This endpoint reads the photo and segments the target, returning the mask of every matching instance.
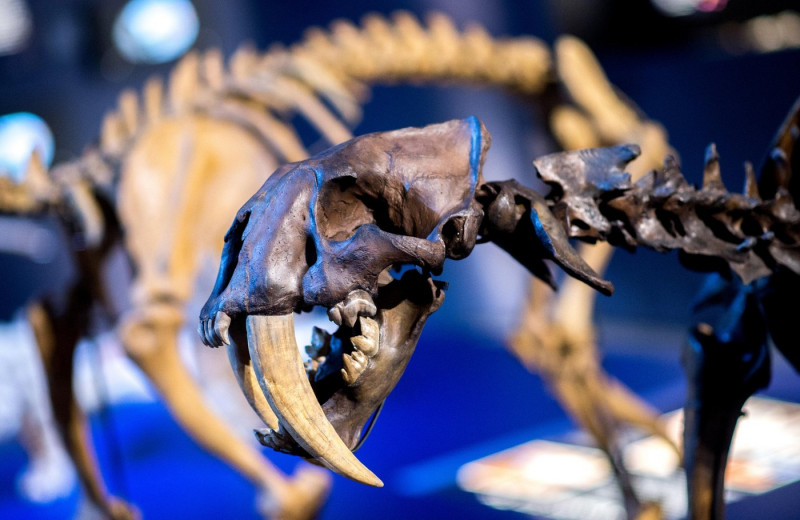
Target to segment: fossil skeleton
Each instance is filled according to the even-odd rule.
[[[598,278],[570,246],[566,232],[550,214],[541,196],[514,183],[484,183],[481,170],[490,141],[484,126],[474,118],[423,127],[361,136],[304,161],[280,167],[240,211],[226,237],[218,279],[201,315],[200,334],[209,346],[229,345],[229,352],[238,354],[233,367],[250,403],[270,428],[261,437],[264,444],[307,457],[357,481],[378,486],[383,483],[352,455],[365,423],[396,384],[410,358],[427,316],[440,307],[444,288],[430,274],[441,272],[445,258],[462,259],[472,251],[479,237],[494,241],[539,277],[552,282],[543,259],[553,260],[570,274],[608,294],[613,288]],[[340,329],[331,336],[329,351],[318,352],[313,377],[307,375],[294,339],[293,313],[323,305]],[[394,280],[390,268],[407,264],[422,268]]]
[[[689,493],[689,512],[692,518],[723,519],[725,514],[724,482],[727,459],[735,428],[745,403],[752,394],[768,385],[771,375],[769,343],[773,344],[796,370],[800,371],[796,330],[794,326],[800,282],[800,216],[795,201],[799,195],[796,172],[800,167],[795,148],[800,131],[800,98],[776,134],[756,184],[752,166],[748,165],[744,202],[726,203],[725,227],[744,235],[743,250],[758,257],[756,261],[744,260],[738,265],[750,264],[760,274],[766,265],[770,272],[758,279],[710,276],[697,298],[694,321],[684,353],[684,363],[689,381],[689,389],[685,411],[684,441],[686,448],[685,464]],[[742,207],[753,207],[753,221]],[[718,182],[712,169],[712,180]]]
[[[691,519],[724,519],[724,477],[728,453],[736,424],[747,399],[770,382],[769,339],[799,372],[800,364],[796,350],[796,334],[792,330],[793,303],[800,287],[800,214],[795,203],[798,182],[792,174],[798,167],[794,150],[800,131],[800,99],[780,126],[757,181],[752,165],[745,165],[746,181],[742,194],[728,192],[723,184],[715,145],[708,146],[703,174],[703,186],[699,190],[686,182],[674,158],[666,157],[664,169],[652,172],[634,184],[617,168],[604,168],[609,157],[594,159],[595,150],[555,155],[535,162],[539,175],[554,186],[554,212],[563,218],[572,235],[630,248],[641,245],[661,251],[677,249],[681,260],[692,269],[716,272],[700,293],[695,311],[696,317],[683,358],[690,384],[685,409],[684,448]],[[620,159],[634,151],[629,147],[618,147],[615,152]]]
[[[432,16],[426,28],[402,12],[390,20],[371,15],[360,29],[346,22],[335,23],[330,32],[310,30],[304,42],[288,49],[276,48],[262,56],[245,49],[234,55],[226,69],[219,52],[188,56],[176,67],[165,91],[159,80],[147,82],[140,103],[133,91],[122,94],[119,109],[105,118],[99,146],[88,150],[81,158],[46,172],[34,157],[24,186],[12,186],[1,178],[0,207],[17,215],[56,211],[69,234],[76,236],[82,244],[74,254],[82,276],[61,300],[77,302],[64,307],[48,301],[29,312],[47,365],[53,404],[64,435],[90,497],[108,516],[125,518],[131,514],[129,507],[108,494],[93,461],[80,410],[73,404],[69,369],[76,341],[89,332],[89,314],[83,300],[106,304],[105,288],[96,273],[110,247],[122,239],[137,273],[131,288],[133,309],[121,316],[106,307],[106,315],[119,322],[124,347],[161,392],[175,415],[200,443],[239,469],[260,487],[269,489],[279,503],[290,503],[290,485],[206,411],[196,388],[175,354],[175,334],[184,321],[184,309],[203,254],[217,255],[219,244],[208,241],[221,234],[224,221],[278,163],[305,158],[305,148],[287,121],[295,112],[308,119],[332,145],[351,137],[345,121],[355,121],[368,83],[405,81],[485,84],[501,86],[526,96],[535,95],[554,85],[548,48],[534,38],[492,39],[477,25],[460,32],[443,15]],[[604,78],[596,82],[579,80],[576,76],[586,75],[586,61],[568,59],[581,46],[566,38],[555,47],[559,81],[578,106],[562,104],[551,111],[552,130],[567,147],[605,144],[642,137],[663,147],[663,133],[614,96]],[[616,399],[634,406],[612,408],[612,414],[659,432],[648,409],[623,388],[601,378],[600,387],[614,386]],[[207,165],[222,162],[229,165],[224,176]],[[223,142],[236,142],[237,159],[227,153]],[[160,236],[146,230],[163,228],[165,222],[171,224]],[[194,222],[200,207],[206,208],[206,218]],[[324,98],[342,116],[341,120],[322,102]],[[328,338],[320,338],[316,345],[327,349]],[[555,384],[556,395],[564,395],[561,385]],[[224,180],[235,174],[238,184]],[[325,489],[317,474],[316,486]],[[240,173],[230,173],[235,163]],[[595,371],[586,376],[597,381]]]
[[[768,338],[799,371],[800,367],[791,322],[792,306],[786,304],[796,299],[800,272],[800,214],[795,203],[797,180],[791,173],[798,168],[794,147],[799,134],[800,99],[777,133],[758,180],[750,163],[745,166],[746,182],[742,193],[728,193],[722,180],[716,148],[712,143],[707,149],[702,188],[698,190],[684,179],[676,160],[668,155],[661,170],[652,171],[634,183],[619,168],[607,167],[609,155],[591,150],[550,156],[534,162],[540,177],[553,187],[551,208],[569,228],[570,235],[589,240],[605,240],[616,246],[628,248],[643,246],[662,251],[676,249],[687,268],[714,272],[697,299],[695,323],[683,358],[690,384],[685,409],[684,443],[690,518],[724,518],[724,472],[734,429],[747,398],[770,382]],[[527,310],[531,329],[542,324],[538,313]],[[615,148],[617,158],[624,159],[635,150],[629,147]],[[577,384],[564,389],[565,396],[581,387]],[[551,338],[538,340],[540,344],[559,343]],[[526,337],[516,337],[515,342],[526,342]],[[522,354],[523,363],[531,358]],[[586,391],[593,389],[584,381]]]
[[[789,276],[795,287],[800,270],[800,217],[789,192],[790,176],[780,153],[770,156],[776,173],[762,182],[777,185],[774,198],[761,200],[750,169],[743,195],[728,193],[722,184],[715,147],[709,146],[701,190],[687,184],[674,158],[667,157],[664,167],[633,183],[624,169],[640,152],[634,145],[553,154],[533,161],[537,175],[552,188],[546,197],[513,181],[483,182],[481,169],[490,140],[485,129],[475,118],[414,129],[364,135],[304,161],[281,167],[241,209],[226,236],[217,283],[200,315],[200,333],[207,346],[226,346],[238,355],[233,365],[250,402],[269,427],[260,437],[264,445],[306,457],[360,482],[380,487],[381,481],[352,455],[367,419],[396,384],[412,354],[426,317],[441,305],[443,285],[431,277],[442,272],[444,258],[464,259],[478,242],[494,242],[547,284],[554,283],[544,260],[552,260],[569,275],[608,295],[613,289],[586,264],[568,242],[569,237],[632,248],[640,245],[661,251],[678,250],[689,266],[736,276],[745,284],[771,276]],[[702,400],[692,409],[705,422],[710,397],[728,395],[713,384],[741,373],[747,380],[731,389],[734,395],[749,394],[765,383],[762,372],[745,371],[761,359],[720,352],[718,343],[731,343],[730,335],[717,336],[708,324],[697,327],[710,360],[695,358],[700,381],[692,387]],[[341,329],[322,342],[311,368],[302,366],[293,334],[293,315],[318,305],[323,306]],[[696,518],[698,494],[708,501],[712,490],[696,473],[720,468],[701,460],[709,449],[724,461],[728,444],[705,444],[707,437],[695,438],[691,415],[687,428],[689,451],[689,474]],[[764,349],[767,334],[761,319],[748,317],[758,305],[732,306],[735,315],[733,340]],[[790,350],[784,323],[770,323],[785,316],[767,307],[767,320],[780,349]],[[395,280],[390,270],[406,263],[421,268]],[[732,374],[715,375],[717,358],[726,360]],[[711,410],[714,417],[731,415],[727,408]],[[733,425],[743,402],[736,402]],[[710,428],[733,433],[715,423]]]

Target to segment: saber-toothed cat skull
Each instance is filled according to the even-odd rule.
[[[440,285],[432,281],[429,273],[440,271],[446,258],[466,257],[475,244],[483,212],[474,197],[476,187],[482,183],[480,168],[491,139],[479,121],[474,118],[414,129],[371,134],[356,138],[303,162],[286,165],[275,172],[239,212],[227,236],[216,286],[201,315],[201,334],[208,345],[230,344],[232,362],[246,395],[272,431],[260,439],[278,449],[306,455],[347,476],[378,486],[381,482],[352,455],[366,421],[393,388],[407,364],[426,318],[440,305],[443,295]],[[315,333],[313,362],[306,373],[294,339],[293,313],[323,305],[340,329],[331,336],[321,331]],[[411,264],[420,267],[395,281],[388,271],[397,264]],[[269,406],[259,396],[253,381],[260,384]]]
[[[262,443],[278,450],[305,456],[360,482],[379,486],[382,482],[353,456],[365,423],[395,386],[406,367],[427,317],[441,305],[444,284],[430,277],[442,269],[445,258],[460,259],[470,254],[479,236],[495,241],[536,275],[552,282],[543,259],[552,259],[569,273],[608,293],[611,285],[599,279],[570,246],[563,226],[552,216],[542,196],[515,183],[484,184],[481,169],[491,138],[478,119],[472,118],[428,126],[366,135],[342,144],[305,161],[289,164],[276,171],[238,213],[227,235],[216,285],[201,314],[200,333],[208,346],[228,345],[228,354],[246,397],[270,429],[257,434]],[[332,335],[316,330],[309,351],[311,362],[304,367],[294,337],[293,314],[322,305],[340,329]],[[418,266],[396,280],[389,271],[400,265]]]

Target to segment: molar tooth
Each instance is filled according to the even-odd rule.
[[[341,370],[341,374],[346,384],[351,385],[354,383],[358,376],[359,375],[354,375],[355,369],[353,361],[351,357],[347,354],[345,354],[342,359],[343,363],[343,367]]]
[[[358,318],[357,311],[352,307],[346,307],[343,316],[343,320],[348,327],[353,328]]]
[[[315,326],[312,329],[311,344],[305,347],[306,352],[310,358],[306,365],[306,372],[316,372],[321,364],[325,362],[326,357],[330,351],[331,334],[325,330]]]
[[[377,342],[375,342],[368,338],[363,336],[356,336],[349,339],[356,349],[357,352],[361,352],[365,354],[369,357],[374,357],[378,350]]]
[[[366,368],[367,358],[363,352],[359,350],[354,350],[350,355],[353,360],[359,365],[360,365]]]
[[[325,363],[326,359],[326,356],[321,356],[316,358],[312,358],[308,360],[304,363],[304,367],[308,375],[312,375],[316,373],[321,365]]]
[[[360,316],[374,317],[377,312],[377,308],[372,300],[371,296],[365,290],[356,290],[350,292],[343,303],[342,310],[343,319],[349,328],[353,328],[355,324]]]
[[[312,329],[311,346],[318,350],[328,349],[330,344],[331,334],[325,330],[315,326]]]
[[[380,329],[377,321],[371,318],[362,316],[359,319],[360,330],[362,335],[377,341],[380,333]]]
[[[319,356],[319,349],[312,344],[310,345],[305,345],[304,349],[309,358],[313,360],[318,358]]]

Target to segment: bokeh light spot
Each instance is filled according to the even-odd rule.
[[[30,157],[34,150],[38,150],[44,165],[49,166],[53,158],[54,150],[54,140],[51,130],[41,117],[25,112],[19,112],[6,115],[0,117],[0,174],[9,175],[17,181],[21,180],[26,170]]]
[[[132,0],[123,8],[114,24],[113,31],[113,39],[117,48],[124,58],[135,63],[162,63],[176,59],[187,51],[196,40],[199,30],[199,21],[195,8],[189,0]]]
[[[32,17],[29,8],[24,0],[0,0],[0,56],[14,54],[23,50],[27,45],[30,40],[33,29]]]

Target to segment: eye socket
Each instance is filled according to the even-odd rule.
[[[349,177],[341,177],[326,182],[320,189],[316,205],[317,229],[320,235],[326,239],[340,241],[349,239],[359,227],[372,223],[382,230],[389,233],[424,238],[429,235],[443,216],[426,205],[425,198],[408,191],[402,197],[397,189],[387,188],[373,179],[359,180]],[[393,179],[382,179],[388,183]]]
[[[321,187],[316,205],[316,218],[317,230],[320,236],[330,240],[341,241],[346,240],[352,236],[359,227],[365,224],[375,223],[374,209],[367,204],[361,191],[352,177],[342,177],[328,181]]]

